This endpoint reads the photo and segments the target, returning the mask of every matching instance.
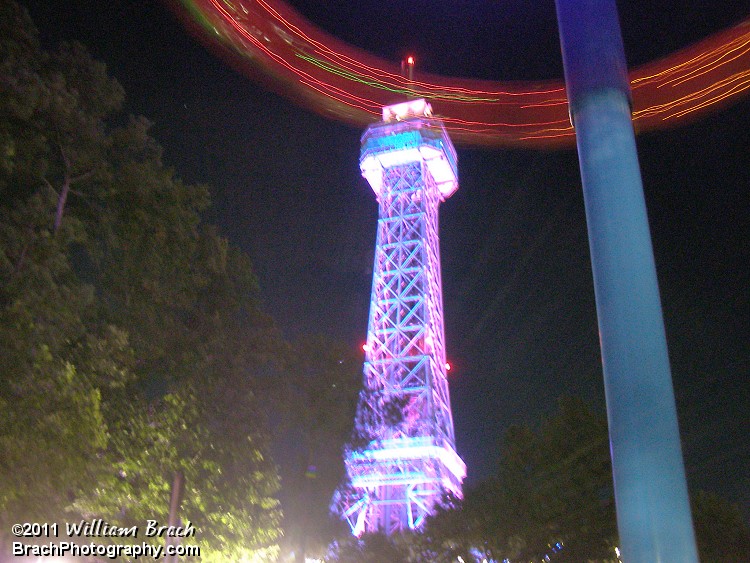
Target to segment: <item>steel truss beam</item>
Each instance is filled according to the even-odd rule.
[[[370,127],[363,137],[361,165],[378,198],[379,212],[364,372],[364,388],[360,395],[355,430],[355,445],[345,458],[349,487],[336,496],[341,516],[348,521],[355,535],[372,532],[388,533],[419,528],[445,492],[461,498],[465,466],[455,451],[453,424],[447,380],[438,231],[438,207],[457,187],[455,151],[441,123],[423,116]]]

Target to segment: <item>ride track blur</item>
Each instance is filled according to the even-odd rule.
[[[571,147],[575,141],[575,134],[570,122],[564,84],[560,81],[528,82],[498,82],[416,73],[347,44],[320,30],[281,0],[171,0],[172,8],[194,34],[228,60],[235,68],[269,88],[327,117],[362,127],[380,119],[383,106],[410,98],[426,98],[443,121],[453,141],[465,145],[551,149]],[[738,100],[750,90],[750,22],[748,18],[693,45],[631,70],[629,74],[632,93],[633,122],[637,133],[672,127]]]

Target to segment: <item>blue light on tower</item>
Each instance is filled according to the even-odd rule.
[[[390,533],[419,528],[446,491],[460,498],[466,466],[455,451],[453,423],[447,382],[438,229],[438,205],[458,189],[456,152],[441,122],[431,116],[431,106],[421,99],[383,107],[383,122],[369,127],[362,138],[360,168],[377,196],[379,211],[367,342],[365,349],[364,388],[360,395],[355,424],[356,442],[344,460],[350,486],[337,492],[335,503],[355,535],[374,532]]]

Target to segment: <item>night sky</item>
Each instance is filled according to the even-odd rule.
[[[358,348],[365,341],[377,213],[376,198],[358,170],[360,130],[324,119],[247,80],[188,33],[166,7],[154,1],[100,0],[25,1],[47,47],[72,39],[82,41],[123,85],[127,94],[126,110],[154,121],[152,133],[163,146],[165,160],[186,182],[210,184],[214,205],[205,217],[251,256],[261,284],[264,305],[290,338],[304,332],[322,332]],[[604,410],[603,386],[583,202],[575,151],[481,150],[458,146],[460,190],[441,207],[441,243],[447,347],[457,448],[468,466],[470,484],[488,475],[498,458],[500,438],[510,424],[537,420],[556,409],[556,399],[565,394],[580,395]],[[638,143],[665,316],[689,484],[714,491],[750,508],[750,218],[750,97],[733,106],[678,129],[639,136]],[[420,69],[437,74],[504,80],[560,79],[562,72],[553,1],[368,1],[289,2],[315,24],[346,41],[395,62],[412,52]],[[746,3],[697,0],[654,2],[619,1],[627,56],[631,66],[647,62],[739,21],[749,14]]]

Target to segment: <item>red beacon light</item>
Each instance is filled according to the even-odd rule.
[[[413,75],[415,64],[415,58],[409,54],[406,59],[402,59],[401,66],[401,72],[403,76],[409,80],[413,80]]]

